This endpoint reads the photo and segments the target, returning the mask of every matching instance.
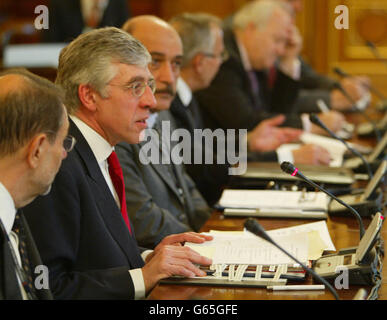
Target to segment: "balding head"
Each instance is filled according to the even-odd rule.
[[[180,67],[183,54],[183,48],[181,40],[175,29],[165,21],[157,17],[146,15],[135,17],[129,20],[124,24],[123,29],[128,32],[142,43],[148,50],[152,57],[152,61],[149,66],[149,68],[153,75],[156,81],[156,91],[155,95],[157,102],[157,111],[168,109],[176,93],[176,82],[180,72]]]
[[[7,93],[8,94],[14,92],[18,90],[22,90],[26,87],[28,80],[27,78],[19,74],[6,74],[8,75],[1,76],[0,79],[0,99],[3,99]]]
[[[61,91],[52,83],[25,70],[19,69],[6,71],[0,74],[0,157],[11,154],[28,142],[31,137],[40,132],[45,132],[50,133],[50,139],[54,140],[58,131],[62,124],[63,118],[65,111],[63,107]]]

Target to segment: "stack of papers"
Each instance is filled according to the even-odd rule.
[[[230,274],[236,275],[239,271],[239,281],[250,280],[253,278],[257,279],[257,274],[259,271],[258,280],[262,277],[278,277],[281,275],[285,278],[299,279],[305,277],[305,272],[300,266],[272,244],[245,230],[240,232],[234,232],[216,231],[212,230],[209,234],[213,235],[213,240],[205,242],[201,244],[189,243],[184,244],[202,255],[212,259],[213,263],[207,271],[209,275],[207,279],[222,278],[230,278]],[[336,250],[331,240],[325,221],[315,222],[316,223],[303,224],[298,226],[273,230],[267,232],[273,240],[304,264],[309,265],[309,261],[319,259],[322,255],[323,251],[334,251]],[[212,273],[208,271],[213,270]]]
[[[341,142],[337,140],[332,138],[314,134],[304,132],[300,137],[300,141],[306,144],[313,144],[325,148],[329,153],[331,157],[330,167],[341,167],[343,163],[343,159],[344,155],[348,151],[345,145]],[[351,147],[356,149],[362,153],[367,153],[372,152],[370,148],[359,145],[358,144],[348,143]],[[298,148],[301,146],[298,144],[284,144],[279,147],[280,150],[288,150],[290,151]]]
[[[239,264],[262,265],[292,264],[296,263],[270,243],[254,235],[246,230],[238,232],[232,232],[211,230],[209,233],[214,239],[201,244],[189,243],[184,244],[202,255],[212,259],[214,264]],[[299,260],[306,263],[309,260],[316,260],[321,257],[324,251],[336,251],[335,247],[332,241],[325,221],[313,222],[315,223],[302,224],[297,226],[272,230],[267,232],[272,239]]]
[[[247,190],[225,189],[219,202],[220,206],[225,208],[244,209],[256,209],[279,210],[300,210],[319,211],[326,212],[328,209],[329,198],[325,193],[321,192],[286,191],[266,190]]]

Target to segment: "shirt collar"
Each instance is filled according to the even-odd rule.
[[[247,51],[243,44],[238,38],[237,36],[235,37],[237,45],[241,58],[241,60],[245,70],[248,71],[252,71],[252,67],[248,57]]]
[[[100,135],[94,130],[90,127],[84,122],[75,116],[70,115],[70,117],[81,132],[84,137],[89,145],[98,163],[100,164],[106,160],[115,149]]]
[[[192,91],[186,82],[180,77],[179,77],[177,81],[177,88],[176,86],[177,93],[182,102],[184,106],[188,107],[192,99]]]
[[[16,214],[16,210],[15,206],[14,201],[10,194],[3,184],[0,181],[0,219],[2,222],[7,233],[9,235],[11,231],[13,226]]]
[[[153,112],[155,113],[151,113],[146,121],[147,125],[147,129],[152,129],[158,118],[158,114],[160,113],[157,112]]]

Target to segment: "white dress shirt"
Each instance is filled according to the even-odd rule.
[[[97,161],[108,186],[114,197],[119,208],[120,208],[120,201],[111,179],[109,172],[107,159],[114,150],[114,148],[100,135],[81,120],[74,116],[70,116],[70,117],[81,132],[83,136],[89,145]],[[129,270],[134,286],[135,292],[135,299],[141,299],[145,297],[145,286],[141,268]],[[142,257],[145,261],[146,256],[152,251],[148,250],[142,253]]]
[[[17,211],[13,199],[4,185],[0,181],[0,219],[7,233],[16,256],[18,263],[21,268],[22,265],[18,247],[19,242],[18,237],[12,230],[13,225],[15,220],[16,213]],[[22,295],[23,300],[27,300],[28,298],[26,293],[21,283],[21,281],[17,273],[16,274]]]
[[[191,89],[185,81],[180,76],[177,81],[177,88],[176,86],[177,93],[180,99],[185,107],[188,107],[191,102],[193,94]]]

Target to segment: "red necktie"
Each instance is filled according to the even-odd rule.
[[[121,206],[121,212],[127,226],[131,234],[132,234],[128,216],[125,195],[125,188],[122,169],[119,162],[118,158],[114,150],[109,157],[108,160],[109,169],[109,173],[116,191],[119,197]]]
[[[274,86],[276,80],[277,72],[275,67],[273,67],[269,69],[269,74],[268,79],[269,87],[272,89]]]

